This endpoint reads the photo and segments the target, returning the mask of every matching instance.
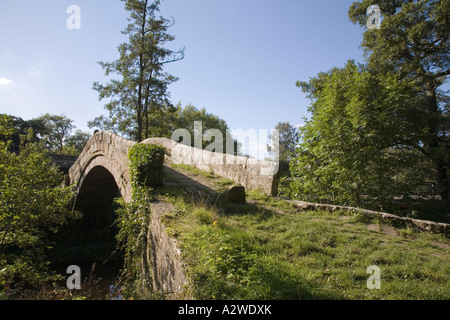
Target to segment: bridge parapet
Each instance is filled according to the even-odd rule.
[[[278,190],[279,172],[278,174],[279,164],[273,161],[259,160],[253,158],[242,156],[237,156],[229,154],[217,153],[184,145],[167,138],[149,138],[141,143],[156,144],[164,147],[169,151],[173,163],[191,165],[199,169],[212,172],[217,175],[231,180],[242,185],[249,190],[259,190],[268,195],[273,196],[277,195]]]
[[[150,138],[141,143],[154,144],[164,147],[169,151],[173,164],[188,164],[203,170],[210,171],[219,176],[232,180],[250,190],[259,190],[271,196],[277,195],[278,179],[278,163],[253,159],[252,158],[212,152],[184,145],[167,138]],[[89,140],[78,158],[69,170],[70,184],[77,184],[79,189],[92,169],[96,167],[102,167],[108,170],[114,178],[125,202],[129,202],[131,198],[131,191],[128,158],[128,149],[137,143],[107,131],[100,131],[93,135]]]

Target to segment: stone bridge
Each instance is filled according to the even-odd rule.
[[[93,135],[76,161],[70,169],[65,184],[77,184],[77,194],[74,204],[75,209],[84,213],[83,222],[71,229],[72,234],[66,237],[68,239],[74,234],[83,238],[83,243],[87,243],[97,249],[102,245],[102,241],[109,244],[114,237],[111,227],[114,223],[111,207],[114,198],[121,195],[125,202],[129,202],[132,198],[128,162],[128,149],[137,143],[112,133],[103,131]],[[257,189],[269,195],[276,195],[278,180],[278,165],[269,161],[257,161],[250,158],[210,152],[186,146],[165,138],[151,138],[141,143],[154,144],[167,148],[168,155],[175,164],[188,164],[234,181],[243,186],[248,190]],[[183,297],[184,291],[187,283],[180,257],[180,251],[175,240],[169,237],[161,220],[161,216],[170,211],[170,203],[156,202],[151,204],[151,219],[147,236],[147,255],[145,261],[149,261],[148,267],[152,269],[152,287],[166,294],[168,299]],[[402,219],[402,222],[418,225],[425,230],[443,230],[444,235],[448,229],[448,225],[434,223],[426,221],[414,221]],[[359,210],[352,208],[311,204],[297,201],[293,204],[299,208],[312,208],[332,210]],[[71,256],[72,264],[77,264],[81,256]],[[381,218],[390,217],[398,221],[398,217],[381,213]],[[363,214],[380,216],[380,214],[364,210]],[[115,249],[108,247],[110,251],[105,251],[108,255]],[[94,259],[99,259],[97,250]]]
[[[125,202],[129,202],[131,198],[131,189],[128,168],[128,149],[136,143],[110,132],[102,131],[95,134],[90,138],[82,152],[69,171],[67,184],[77,184],[77,203],[96,201],[100,203],[105,202],[110,202],[119,190]],[[276,195],[278,183],[278,164],[273,162],[257,160],[247,157],[216,153],[198,149],[178,143],[166,138],[151,138],[141,142],[144,143],[160,145],[166,148],[174,164],[188,164],[231,180],[243,186],[248,190],[259,190],[268,195]]]
[[[90,262],[102,262],[116,250],[111,245],[115,239],[113,227],[116,219],[112,210],[113,199],[121,195],[126,204],[131,201],[132,196],[128,162],[128,149],[137,143],[112,133],[103,131],[93,135],[87,143],[81,154],[70,169],[65,179],[65,185],[75,184],[77,189],[76,197],[73,205],[75,210],[83,213],[83,219],[68,227],[69,232],[64,238],[67,243],[71,244],[72,239],[77,239],[78,243],[85,243],[93,250],[84,248],[83,252],[92,252],[88,255],[70,255],[70,264],[77,264],[82,258]],[[266,161],[257,161],[249,158],[210,152],[186,146],[165,138],[151,138],[141,143],[155,144],[166,148],[168,156],[174,164],[188,164],[234,181],[249,190],[258,189],[269,195],[273,195],[277,192],[278,168],[276,164]],[[159,217],[167,210],[164,203],[151,203],[151,221],[147,238],[148,247],[147,251],[152,253],[145,261],[151,261],[149,266],[152,270],[153,287],[165,293],[170,293],[167,298],[177,298],[184,294],[186,282],[180,258],[180,251],[175,241],[168,236]],[[73,245],[68,252],[80,252]]]

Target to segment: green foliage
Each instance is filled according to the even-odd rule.
[[[118,48],[120,58],[113,62],[100,62],[101,67],[105,70],[105,75],[117,74],[120,79],[115,79],[104,85],[97,82],[93,83],[93,89],[99,93],[99,98],[109,100],[105,107],[109,112],[108,117],[100,117],[91,122],[89,126],[99,126],[103,129],[118,131],[139,142],[148,137],[151,127],[151,121],[162,110],[172,108],[169,99],[168,86],[178,79],[162,71],[165,64],[177,61],[184,57],[184,49],[177,52],[164,48],[165,43],[175,40],[174,36],[167,32],[174,22],[156,15],[159,10],[160,0],[151,3],[147,0],[123,0],[125,8],[130,14],[129,24],[122,33],[129,36],[127,43],[122,43]]]
[[[381,209],[389,208],[394,196],[404,195],[423,183],[431,174],[431,170],[427,168],[427,163],[422,154],[403,142],[408,139],[414,139],[410,130],[413,123],[404,120],[415,106],[409,104],[409,92],[408,84],[391,75],[382,76],[373,74],[363,67],[359,67],[351,61],[343,69],[335,68],[327,73],[322,73],[308,83],[298,83],[313,101],[309,109],[313,117],[300,130],[301,139],[295,159],[291,163],[291,171],[294,176],[292,187],[297,197],[318,201],[332,201],[338,203]],[[420,116],[420,109],[414,109],[416,118]]]
[[[189,131],[191,139],[191,146],[195,146],[195,135],[200,133],[197,133],[194,127],[194,122],[198,121],[202,121],[202,131],[201,133],[203,136],[201,148],[204,149],[215,140],[210,137],[206,137],[205,134],[206,130],[214,129],[219,131],[223,140],[222,150],[224,153],[228,151],[226,145],[227,141],[232,140],[234,148],[232,153],[236,154],[239,150],[240,145],[237,140],[233,139],[230,134],[228,125],[224,120],[213,114],[207,112],[205,108],[199,109],[190,104],[182,108],[180,104],[179,104],[176,111],[173,115],[172,120],[172,131],[170,131],[167,137],[170,138],[174,129],[185,129]],[[185,144],[186,144],[186,141],[179,141]]]
[[[404,144],[421,152],[432,164],[434,171],[434,175],[439,187],[439,191],[448,208],[450,208],[450,141],[448,133],[450,126],[448,111],[448,93],[438,88],[447,81],[450,74],[450,63],[448,51],[450,51],[449,28],[450,0],[438,1],[434,0],[414,1],[401,0],[397,1],[383,0],[376,3],[380,7],[383,18],[380,29],[365,30],[362,45],[366,55],[368,68],[379,75],[392,74],[407,84],[411,92],[409,101],[412,106],[408,110],[409,115],[404,122],[410,130],[408,135],[402,136]],[[365,27],[367,19],[367,8],[374,3],[369,0],[363,0],[352,4],[349,11],[349,17],[355,23]],[[414,115],[418,118],[409,121]]]
[[[365,51],[367,64],[358,66],[352,60],[343,68],[335,68],[306,82],[297,83],[313,102],[309,109],[312,116],[301,130],[301,142],[290,167],[294,177],[292,185],[294,196],[313,201],[327,201],[379,209],[391,209],[394,196],[407,196],[425,182],[437,183],[442,200],[439,210],[443,212],[448,211],[450,185],[448,170],[450,162],[450,141],[448,135],[450,125],[448,114],[448,94],[438,89],[445,81],[450,72],[448,30],[449,1],[387,1],[377,1],[383,17],[380,29],[366,30],[362,44]],[[352,3],[349,13],[351,21],[365,27],[368,19],[367,9],[373,2],[365,0]]]
[[[11,118],[11,124],[13,131],[10,137],[10,151],[18,153],[22,144],[27,143],[42,143],[49,153],[77,155],[81,152],[91,135],[80,130],[75,131],[75,134],[70,134],[75,127],[72,120],[63,115],[54,115],[46,114],[39,117],[28,120],[24,120],[19,117],[3,115],[1,116]],[[6,142],[5,135],[0,134],[0,140]]]
[[[62,154],[71,154],[76,155],[81,153],[83,149],[86,145],[91,136],[91,134],[84,132],[80,130],[76,130],[73,134],[68,137],[64,142],[63,150]]]
[[[176,190],[166,190],[164,197],[174,205],[174,212],[164,217],[164,223],[180,245],[186,273],[191,281],[191,289],[195,299],[282,299],[445,299],[449,298],[447,274],[449,270],[448,253],[441,248],[448,248],[449,242],[444,236],[425,233],[418,233],[408,229],[399,229],[397,238],[369,230],[368,224],[381,224],[362,215],[342,212],[299,212],[286,205],[284,201],[266,198],[256,192],[252,194],[258,204],[242,206],[235,210],[230,206],[224,212],[220,202],[209,204],[203,199],[198,200],[184,196]],[[366,285],[369,275],[366,271],[371,264],[381,267],[381,290],[369,290]]]
[[[366,30],[362,44],[371,67],[376,68],[381,68],[385,71],[399,71],[403,77],[413,77],[419,80],[429,80],[433,79],[441,83],[443,79],[438,78],[449,74],[449,64],[448,53],[450,49],[448,26],[448,21],[450,4],[449,0],[433,0],[413,1],[403,0],[396,1],[384,0],[375,2],[380,7],[383,18],[380,29]],[[365,28],[367,20],[367,8],[375,3],[370,0],[365,0],[352,3],[349,11],[349,16],[352,22]]]
[[[64,149],[65,145],[65,141],[70,135],[75,126],[73,125],[73,121],[64,115],[51,115],[47,113],[35,119],[43,123],[45,130],[45,134],[41,136],[43,141],[49,150],[53,153],[62,153]]]
[[[0,114],[3,119],[8,119],[9,124],[8,125],[10,132],[7,134],[0,134],[0,141],[7,142],[8,140],[8,147],[11,152],[19,153],[22,143],[27,142],[38,143],[42,141],[42,137],[48,133],[42,120],[32,119],[28,121],[23,120],[22,118],[4,114]]]
[[[4,291],[4,287],[17,290],[24,286],[38,286],[54,278],[47,268],[46,251],[51,245],[48,240],[49,234],[58,232],[59,228],[76,215],[67,210],[67,205],[73,195],[73,189],[60,187],[63,177],[45,154],[44,150],[36,144],[30,143],[26,144],[18,154],[9,152],[5,142],[0,142],[0,294],[12,293],[9,289]],[[11,121],[3,117],[0,127],[0,133],[11,135]]]
[[[130,166],[129,167],[130,177],[133,189],[140,187],[138,186],[158,187],[162,186],[163,180],[163,165],[165,153],[165,149],[157,145],[145,144],[136,144],[129,149],[128,157]]]
[[[0,135],[2,138],[0,141],[6,142],[11,138],[15,131],[12,124],[12,118],[4,114],[0,114]]]
[[[279,156],[278,154],[280,167],[279,171],[281,177],[290,176],[289,168],[289,164],[295,152],[295,148],[299,141],[299,133],[297,129],[288,122],[279,122],[274,129],[278,130],[279,135],[278,148]],[[270,153],[271,148],[268,144],[267,148]]]
[[[375,3],[380,7],[383,18],[380,29],[366,30],[362,44],[368,62],[364,67],[349,63],[344,67],[320,74],[307,83],[297,83],[313,101],[309,110],[313,116],[301,131],[301,143],[291,167],[295,179],[292,188],[298,196],[320,200],[367,206],[387,207],[394,196],[405,194],[424,181],[437,181],[444,208],[448,210],[450,147],[449,141],[448,93],[438,89],[450,75],[448,22],[450,2],[429,0],[421,1],[376,1],[364,0],[353,3],[349,11],[350,20],[364,27],[368,19],[367,8]],[[361,273],[346,272],[341,270],[356,270],[360,265],[377,264],[383,269],[382,290],[362,293],[363,298],[369,298],[448,299],[448,281],[442,278],[449,266],[447,262],[439,261],[443,256],[425,250],[432,240],[425,235],[415,235],[403,230],[401,239],[378,238],[373,234],[367,237],[361,228],[355,229],[345,225],[335,229],[328,226],[327,234],[331,246],[325,250],[316,245],[324,240],[320,231],[308,225],[308,237],[299,239],[301,244],[310,247],[307,258],[302,255],[301,265],[310,263],[320,270],[327,269],[325,289],[335,291],[327,283],[334,283],[346,297],[350,293],[349,287],[362,277]],[[339,252],[340,243],[346,243],[347,249]],[[334,252],[330,261],[326,256],[327,252]],[[400,242],[408,247],[399,248]],[[408,244],[401,242],[408,239]]]
[[[143,144],[136,144],[130,148],[128,152],[130,179],[132,190],[132,198],[130,203],[128,203],[122,208],[118,210],[117,224],[119,229],[117,239],[120,247],[124,252],[124,264],[127,278],[127,282],[125,290],[128,295],[140,298],[154,298],[153,286],[152,261],[152,245],[150,242],[151,202],[153,198],[153,188],[161,185],[163,181],[163,166],[165,149],[155,145]]]
[[[150,209],[150,203],[153,198],[151,189],[140,185],[134,192],[131,202],[126,204],[117,211],[117,223],[119,230],[116,238],[120,249],[124,252],[124,275],[126,280],[123,289],[126,295],[137,298],[147,298],[151,295],[153,287],[151,269],[151,244],[148,243],[151,214]]]

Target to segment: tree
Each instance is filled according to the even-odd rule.
[[[76,130],[75,133],[70,136],[65,140],[64,149],[63,153],[66,154],[80,154],[91,136],[89,133],[84,132],[80,130]]]
[[[415,99],[420,102],[420,110],[421,120],[419,126],[412,131],[417,135],[413,139],[409,136],[404,137],[404,143],[419,151],[428,159],[432,161],[441,196],[448,205],[450,198],[449,168],[450,164],[450,150],[448,104],[445,108],[445,101],[448,97],[448,92],[444,92],[438,88],[447,80],[450,73],[450,61],[449,57],[450,47],[450,0],[427,0],[419,1],[401,0],[395,1],[381,0],[376,2],[380,7],[383,18],[380,29],[367,30],[364,34],[364,39],[362,43],[370,69],[377,70],[379,74],[391,73],[396,74],[397,78],[409,83],[411,90],[416,91]],[[355,23],[365,26],[367,19],[367,8],[372,4],[372,0],[365,0],[352,3],[349,12],[349,17]]]
[[[414,132],[412,126],[420,122],[420,107],[411,103],[410,97],[414,96],[409,83],[398,80],[395,75],[384,75],[374,74],[364,65],[357,66],[352,60],[343,68],[335,68],[326,73],[321,73],[307,83],[301,82],[296,83],[313,101],[308,111],[313,115],[300,130],[301,136],[299,147],[296,151],[296,156],[291,162],[291,172],[296,178],[292,186],[298,195],[314,195],[316,200],[332,201],[344,204],[369,207],[379,209],[386,209],[391,205],[395,196],[404,195],[422,183],[430,171],[418,164],[424,161],[422,153],[403,143],[406,138],[414,139]]]
[[[42,139],[47,133],[44,121],[37,119],[25,120],[19,117],[4,114],[0,114],[5,119],[9,119],[11,125],[13,129],[10,136],[2,135],[0,133],[0,141],[6,142],[9,141],[9,151],[17,153],[19,152],[21,143],[26,136],[26,141],[35,143],[39,143]]]
[[[62,175],[47,156],[39,144],[33,143],[24,144],[18,154],[9,152],[11,140],[0,141],[0,298],[5,296],[4,288],[17,289],[24,285],[42,286],[43,282],[54,279],[53,275],[49,272],[46,257],[47,250],[50,245],[47,235],[58,231],[58,228],[75,215],[67,210],[67,205],[73,194],[71,188],[61,188]],[[15,130],[11,119],[3,114],[0,118],[0,134],[6,137],[11,137]]]
[[[41,138],[44,142],[49,150],[53,153],[64,153],[64,148],[65,142],[69,137],[72,131],[76,127],[73,125],[73,121],[64,115],[51,115],[47,113],[34,120],[43,123],[45,129],[45,133],[41,134]]]
[[[22,118],[10,115],[0,115],[11,119],[11,124],[14,130],[12,134],[8,139],[5,135],[0,135],[0,141],[6,142],[10,139],[9,147],[11,152],[19,153],[22,143],[40,143],[44,145],[50,153],[65,154],[70,154],[75,155],[81,152],[90,136],[90,134],[77,129],[74,134],[70,133],[76,128],[73,124],[73,121],[64,115],[52,115],[48,114],[29,120],[23,120]]]
[[[194,139],[195,129],[194,125],[196,121],[202,123],[202,136],[208,129],[216,129],[220,131],[224,140],[223,143],[223,152],[227,151],[226,150],[226,143],[227,131],[229,128],[226,121],[215,115],[207,112],[205,108],[199,109],[194,106],[190,104],[182,108],[179,105],[175,114],[173,126],[176,129],[187,129],[191,134],[191,145],[194,146]],[[205,137],[202,140],[202,147],[203,149],[211,143],[211,141]]]
[[[296,178],[292,188],[304,196],[309,194],[339,202],[385,209],[391,204],[394,196],[407,194],[433,175],[438,183],[444,206],[448,211],[448,171],[450,155],[449,132],[448,94],[439,89],[449,75],[449,1],[388,1],[377,1],[384,19],[379,27],[365,31],[362,45],[365,50],[366,65],[360,65],[350,62],[343,68],[335,68],[306,82],[296,83],[313,101],[309,109],[312,116],[301,130],[301,143],[291,164],[291,169]],[[365,27],[369,18],[367,14],[372,2],[366,0],[353,3],[349,11],[350,20]]]
[[[98,126],[113,128],[133,139],[140,141],[149,137],[151,117],[162,109],[170,107],[168,88],[170,84],[178,79],[173,76],[163,72],[163,65],[184,59],[184,49],[173,51],[163,47],[166,43],[174,40],[174,37],[166,32],[175,22],[156,15],[159,10],[160,1],[158,0],[150,4],[150,0],[123,0],[125,4],[125,9],[130,12],[129,24],[123,33],[129,36],[129,42],[121,44],[118,49],[120,55],[119,59],[113,62],[100,62],[101,67],[105,70],[105,75],[118,74],[120,79],[113,79],[107,85],[102,85],[97,82],[93,83],[93,89],[98,91],[100,99],[111,99],[104,107],[110,112],[108,117],[102,116],[89,123],[89,127]]]
[[[299,133],[297,129],[288,122],[278,122],[274,130],[278,130],[279,135],[279,139],[278,144],[279,152],[280,172],[281,176],[289,176],[289,163],[295,152],[296,147],[299,140]],[[270,153],[272,148],[268,145],[267,148]],[[270,135],[268,139],[271,139]]]

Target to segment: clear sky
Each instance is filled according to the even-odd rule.
[[[364,29],[350,22],[347,11],[354,0],[163,0],[161,7],[161,16],[174,18],[176,23],[169,31],[177,38],[167,46],[172,49],[186,48],[186,56],[184,60],[166,66],[166,71],[178,77],[179,81],[170,86],[172,103],[191,104],[223,118],[232,129],[273,129],[279,121],[288,121],[295,126],[301,124],[310,102],[295,84],[299,80],[304,81],[334,67],[343,67],[348,59],[363,62],[360,46]],[[120,33],[127,24],[128,14],[119,0],[31,0],[11,1],[1,0],[0,5],[0,112],[31,119],[45,113],[64,114],[75,121],[76,128],[91,132],[86,125],[89,120],[106,113],[96,91],[92,90],[92,82],[107,82],[98,61],[112,61],[118,58],[117,46],[127,38]],[[72,4],[80,7],[81,29],[70,30],[65,23],[70,15],[66,10]]]

